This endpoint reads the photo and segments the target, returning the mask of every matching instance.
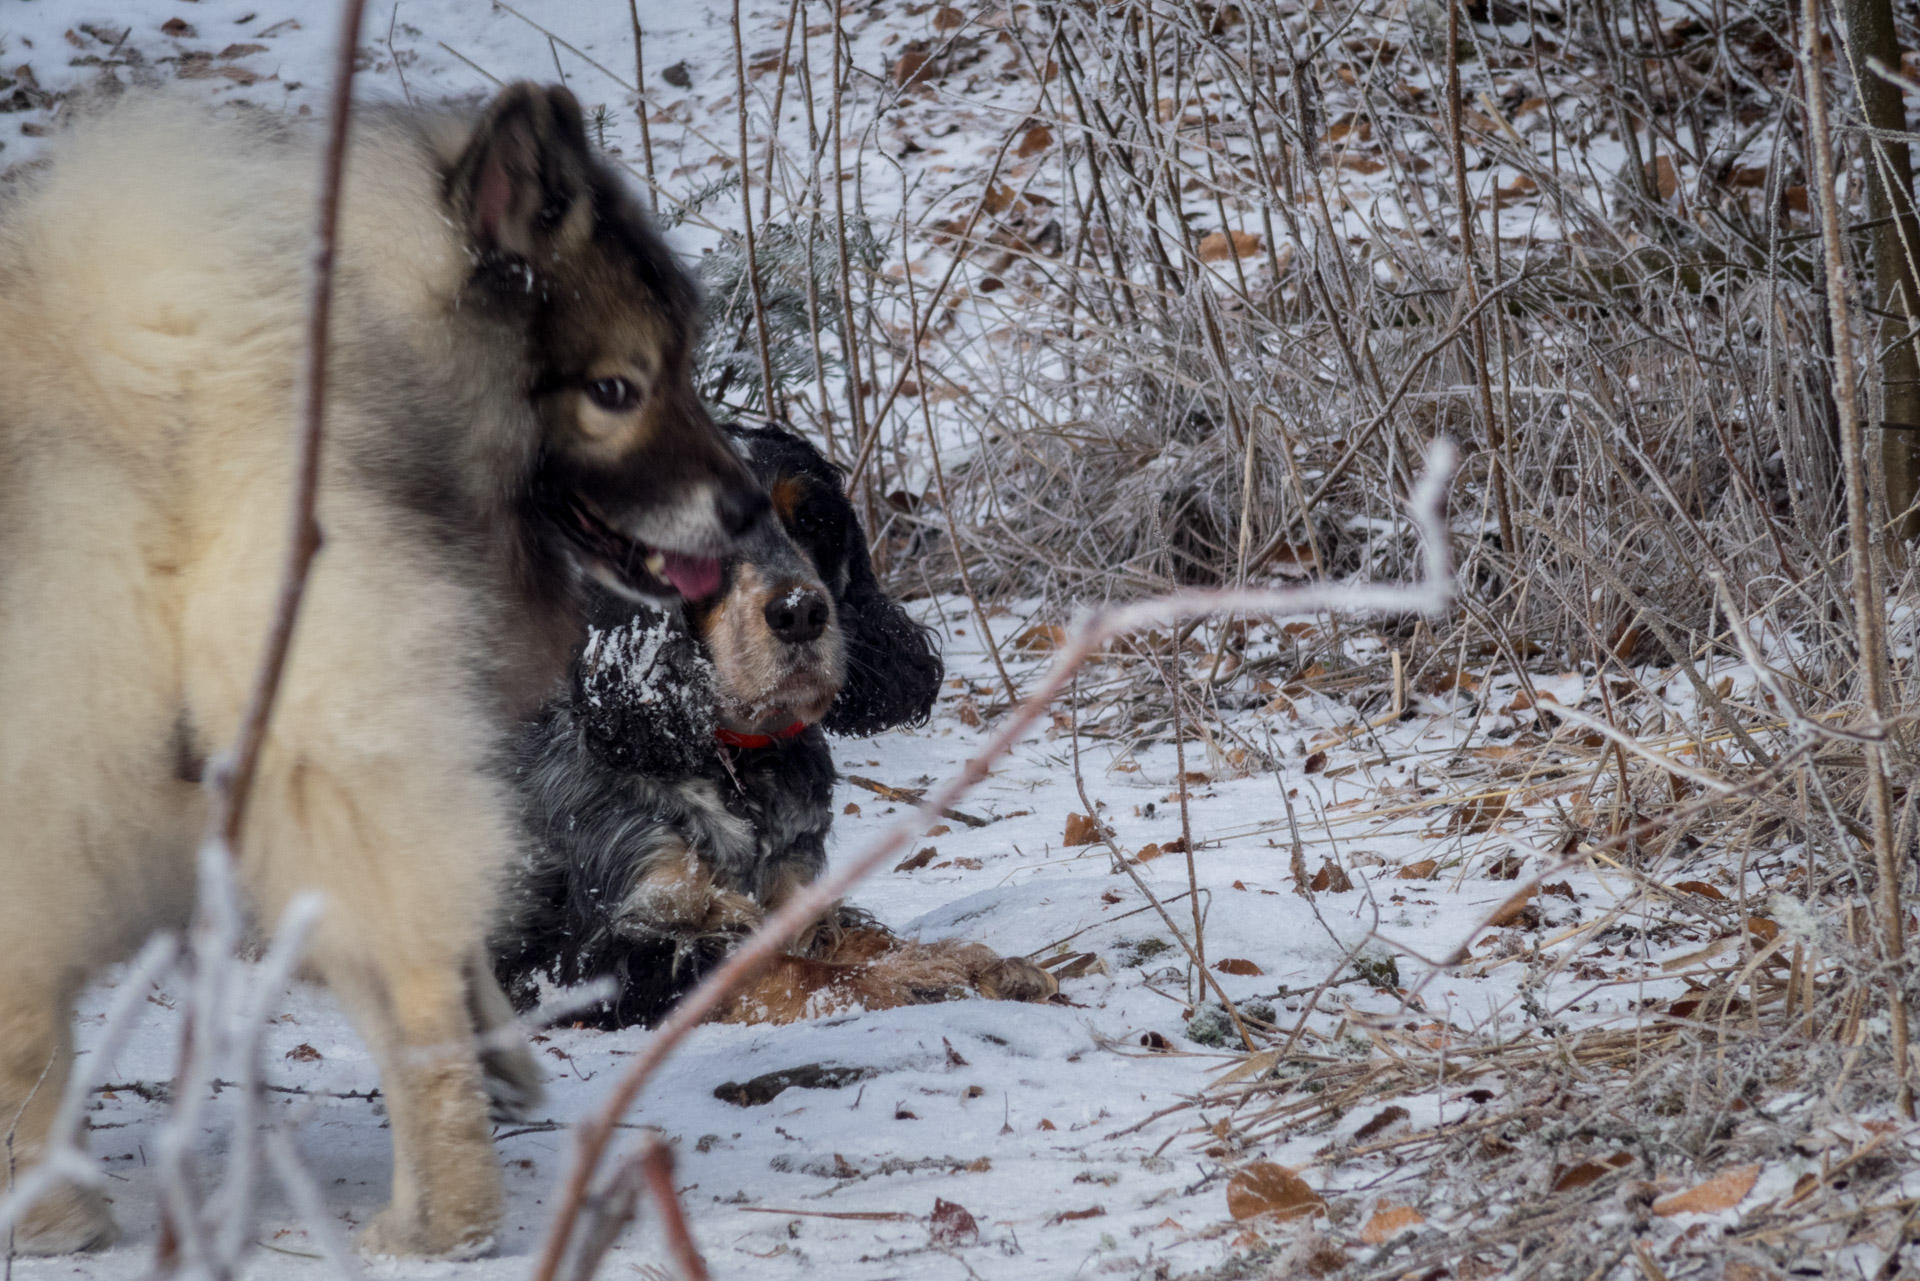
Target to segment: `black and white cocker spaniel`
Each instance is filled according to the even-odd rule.
[[[741,541],[714,596],[671,609],[602,598],[566,696],[525,727],[512,747],[530,847],[494,950],[500,980],[521,1009],[536,1004],[545,989],[610,977],[616,994],[581,1018],[609,1027],[653,1022],[748,929],[823,870],[836,774],[824,732],[860,736],[927,720],[944,673],[929,630],[912,621],[876,581],[862,530],[835,467],[802,438],[778,428],[735,428],[735,441],[772,498],[774,514]],[[858,1004],[871,1008],[944,998],[968,989],[1011,999],[1044,999],[1058,987],[1043,970],[970,943],[908,944],[844,909],[812,933],[725,1017],[779,1022]]]

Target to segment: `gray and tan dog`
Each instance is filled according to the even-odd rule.
[[[736,536],[760,518],[768,500],[701,410],[688,379],[696,295],[610,170],[592,156],[571,94],[522,83],[471,116],[375,109],[356,130],[346,181],[320,518],[325,534],[248,814],[239,873],[257,919],[271,920],[297,891],[320,890],[327,905],[308,956],[379,1058],[394,1137],[393,1201],[362,1233],[365,1250],[461,1256],[486,1250],[502,1209],[502,1181],[488,1140],[486,1073],[523,1092],[538,1086],[526,1052],[480,1053],[474,1035],[511,1016],[483,950],[515,828],[493,756],[506,726],[550,692],[584,633],[577,590],[583,577],[637,598],[709,595]],[[20,1169],[34,1162],[72,1063],[71,1005],[82,984],[157,928],[181,926],[191,913],[205,758],[234,738],[275,595],[290,502],[295,395],[320,138],[311,126],[132,94],[75,124],[0,209],[0,932],[0,1114]],[[26,1212],[15,1243],[42,1254],[100,1246],[115,1233],[103,1196],[68,1184]]]

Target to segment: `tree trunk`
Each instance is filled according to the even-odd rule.
[[[1880,446],[1887,511],[1900,540],[1920,538],[1920,511],[1913,510],[1920,487],[1920,335],[1915,332],[1914,317],[1920,313],[1920,220],[1915,217],[1909,145],[1883,133],[1866,137],[1864,152],[1878,328],[1874,346],[1881,351],[1882,412]],[[1843,0],[1848,58],[1868,128],[1877,131],[1905,131],[1907,124],[1901,91],[1871,70],[1870,58],[1897,69],[1901,61],[1890,0]]]

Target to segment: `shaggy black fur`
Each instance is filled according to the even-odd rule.
[[[723,955],[746,922],[677,919],[634,890],[644,870],[692,851],[725,893],[754,901],[789,880],[811,881],[824,866],[835,772],[821,725],[763,747],[726,747],[715,739],[715,672],[697,632],[683,612],[634,606],[604,597],[588,644],[575,665],[571,696],[550,706],[516,737],[514,759],[530,846],[496,947],[497,971],[505,989],[523,1010],[538,1002],[543,984],[569,986],[607,975],[619,986],[613,999],[576,1017],[608,1028],[651,1022]],[[748,554],[762,570],[800,554],[832,597],[845,655],[845,679],[823,723],[837,734],[865,735],[927,719],[944,673],[929,632],[908,618],[875,580],[862,530],[835,468],[803,439],[775,428],[735,429],[733,433],[751,468],[769,489],[799,477],[798,500],[780,511],[785,536],[754,541]],[[724,593],[742,577],[730,571]]]

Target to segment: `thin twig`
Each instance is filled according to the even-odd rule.
[[[1826,298],[1835,364],[1835,398],[1840,414],[1840,439],[1846,499],[1849,566],[1854,617],[1867,716],[1875,726],[1884,725],[1888,707],[1886,621],[1873,554],[1863,437],[1848,293],[1850,277],[1843,248],[1828,111],[1824,93],[1818,0],[1802,0],[1802,65],[1820,202]],[[1882,951],[1899,1108],[1909,1120],[1916,1114],[1908,1040],[1908,1020],[1904,989],[1904,920],[1884,743],[1877,739],[1864,745],[1867,789],[1881,905]]]
[[[748,87],[741,22],[741,0],[733,0],[731,19],[736,68],[741,212],[747,273],[749,280],[758,353],[762,374],[762,409],[771,419],[781,417],[776,405],[776,387],[774,381],[763,286],[758,269],[755,232],[751,204],[751,167],[748,142]],[[773,136],[777,138],[778,118],[771,125]]]
[[[685,1281],[707,1281],[709,1275],[704,1261],[692,1239],[673,1180],[674,1163],[672,1150],[657,1134],[645,1141],[642,1162],[646,1183],[660,1212],[669,1247]]]
[[[273,617],[235,745],[208,773],[213,800],[209,837],[237,855],[246,810],[312,564],[323,538],[315,515],[320,477],[335,261],[342,183],[352,107],[352,83],[365,0],[345,0],[335,61],[313,247],[301,392],[302,399],[291,500],[289,540]]]
[[[650,208],[657,216],[659,208],[659,191],[656,179],[654,156],[650,128],[650,110],[646,90],[643,31],[637,9],[637,0],[628,0],[634,45],[636,100],[635,108],[640,130],[643,154],[643,161]]]

